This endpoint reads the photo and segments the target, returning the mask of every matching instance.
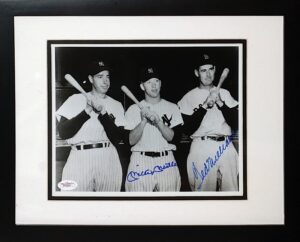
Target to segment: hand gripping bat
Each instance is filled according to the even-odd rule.
[[[76,80],[76,79],[71,76],[70,74],[67,74],[64,76],[67,81],[81,93],[87,98],[88,102],[87,104],[93,108],[96,112],[99,112],[99,108],[101,105],[100,106],[96,104],[92,101],[90,99],[90,98],[83,88],[82,88]],[[92,102],[90,104],[89,100],[90,101]]]
[[[85,91],[79,84],[70,74],[67,74],[64,76],[67,81],[81,93],[87,98],[87,93]]]
[[[136,98],[132,92],[124,85],[123,86],[122,84],[121,89],[135,104],[137,104],[140,109],[144,108],[143,107],[140,103]],[[150,117],[149,118],[151,122],[154,121],[154,117],[152,116]]]
[[[229,69],[227,68],[225,68],[222,73],[220,77],[219,82],[216,88],[213,93],[213,95],[210,95],[207,101],[207,105],[210,107],[212,107],[214,105],[216,98],[216,97],[218,94],[222,85],[227,77],[229,73]]]

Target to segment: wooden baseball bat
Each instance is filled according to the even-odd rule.
[[[214,105],[216,97],[216,93],[218,93],[219,92],[222,85],[227,77],[229,73],[229,69],[228,68],[224,68],[224,69],[220,77],[219,82],[216,88],[216,92],[213,94],[215,94],[208,102],[208,106],[211,107]]]
[[[124,85],[123,86],[122,84],[121,89],[135,104],[137,104],[140,109],[144,108],[143,107],[140,103],[136,98],[132,92]],[[152,115],[149,119],[152,121],[154,121],[154,117]]]
[[[67,81],[81,93],[86,97],[87,97],[87,93],[85,91],[79,84],[70,74],[66,74],[64,77]]]
[[[229,73],[229,69],[227,68],[225,68],[222,73],[220,77],[219,82],[216,88],[217,88],[217,91],[219,91],[219,90],[227,77]]]
[[[122,84],[121,89],[135,104],[137,104],[140,109],[142,109],[142,105],[140,103],[129,89],[124,85],[123,86]]]

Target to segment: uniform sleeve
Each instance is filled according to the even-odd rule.
[[[174,105],[173,108],[172,118],[170,128],[172,128],[178,125],[179,125],[183,124],[183,120],[179,109],[177,105]]]
[[[238,128],[238,116],[239,112],[238,108],[239,106],[237,101],[233,98],[228,90],[223,89],[222,88],[220,92],[221,98],[225,104],[221,107],[219,107],[219,110],[221,110],[224,117],[224,118],[229,126],[234,130],[237,130]]]
[[[117,126],[115,123],[115,119],[108,114],[106,112],[104,115],[100,114],[99,113],[98,119],[101,123],[103,126],[105,131],[108,138],[114,145],[115,146],[117,146],[120,141],[123,140],[124,136],[124,130],[123,126]]]
[[[183,119],[184,123],[182,130],[182,132],[189,136],[195,132],[199,127],[199,123],[200,125],[203,119],[206,114],[207,110],[201,107],[198,108],[200,109],[195,110],[195,111],[192,115],[188,115],[182,114]]]
[[[190,100],[195,99],[194,95],[190,92],[191,93],[187,93],[178,103],[178,106],[182,115],[182,117],[184,124],[181,129],[182,132],[189,136],[197,130],[205,115],[207,111],[206,109],[202,108],[201,102],[202,103],[207,98],[205,95],[201,95],[196,99],[199,100],[200,105],[197,107],[193,107],[193,106]]]
[[[67,119],[71,119],[76,116],[84,110],[85,106],[84,102],[85,102],[80,96],[76,95],[73,95],[68,98],[56,112],[56,116],[59,122],[62,116],[66,118]]]
[[[227,107],[232,108],[238,105],[238,103],[231,95],[229,91],[225,89],[221,89],[220,92],[221,99],[224,101]]]
[[[58,124],[58,128],[59,136],[63,139],[68,139],[72,137],[79,131],[82,126],[90,117],[85,111],[83,111],[71,119],[67,119],[63,116],[62,115]]]
[[[192,106],[189,102],[189,97],[187,93],[178,103],[178,107],[179,107],[181,113],[188,115],[192,115],[193,114],[193,110]]]
[[[125,127],[126,123],[125,117],[124,114],[125,112],[123,107],[121,103],[118,103],[117,107],[115,108],[117,109],[115,115],[116,116],[115,121],[115,125],[119,127],[121,126]]]
[[[128,130],[133,130],[141,121],[140,111],[136,104],[130,106],[126,112],[125,115],[125,123],[126,121],[125,129]]]
[[[104,115],[100,114],[99,113],[98,119],[101,123],[103,126],[107,136],[110,141],[116,146],[118,145],[121,140],[123,140],[124,136],[124,129],[125,123],[124,110],[122,104],[119,102],[115,101],[115,102],[110,103],[110,111],[112,112],[107,111]]]
[[[238,105],[231,108],[227,107],[227,105],[223,105],[222,107],[219,107],[219,109],[222,113],[227,123],[233,130],[237,130],[238,128],[238,113],[239,115]]]

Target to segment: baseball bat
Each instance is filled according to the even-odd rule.
[[[219,90],[227,77],[229,73],[229,69],[227,68],[225,68],[222,73],[220,77],[219,82],[216,88],[217,88],[218,92]]]
[[[122,85],[121,88],[122,91],[136,104],[137,104],[140,109],[142,109],[142,107],[140,103],[133,94],[126,86]]]
[[[218,93],[219,92],[222,85],[227,77],[229,73],[229,69],[228,68],[224,68],[224,69],[220,77],[219,82],[216,88],[216,92]],[[208,106],[211,107],[213,106],[215,102],[216,94],[213,97],[213,99],[210,99],[208,102]]]
[[[132,92],[124,85],[123,86],[122,84],[121,89],[135,104],[137,104],[140,109],[144,108],[143,107],[140,103],[136,98]],[[154,117],[151,116],[150,119],[152,121],[154,121]]]
[[[87,97],[87,93],[85,91],[79,84],[70,74],[66,74],[64,77],[67,81],[81,93],[86,97]]]

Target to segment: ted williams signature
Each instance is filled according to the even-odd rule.
[[[224,151],[225,151],[232,141],[233,137],[233,135],[227,137],[225,142],[221,145],[219,147],[215,154],[214,158],[208,157],[204,163],[204,168],[199,171],[196,166],[194,162],[192,162],[192,169],[196,180],[201,179],[201,181],[198,187],[197,186],[197,190],[200,190],[203,183],[206,177],[209,173],[211,168],[213,168],[216,164],[222,155]]]

